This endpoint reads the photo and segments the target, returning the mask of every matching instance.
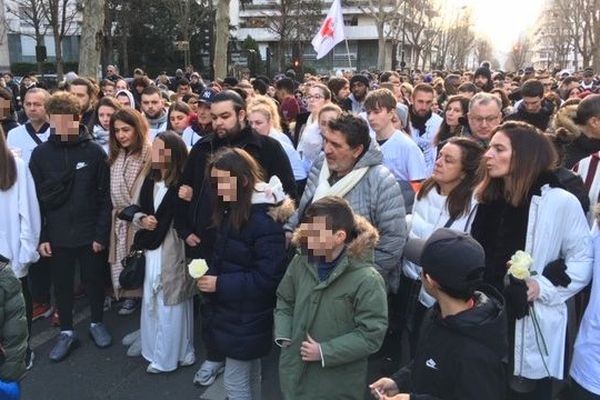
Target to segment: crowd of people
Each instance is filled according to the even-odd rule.
[[[344,72],[332,76],[285,74],[204,81],[191,67],[152,80],[137,68],[132,79],[123,79],[112,64],[101,81],[71,74],[51,93],[29,75],[18,85],[7,72],[0,81],[0,391],[18,393],[18,383],[33,366],[34,355],[29,342],[33,320],[51,318],[60,331],[48,356],[54,363],[63,361],[82,343],[73,322],[74,300],[86,295],[90,310],[89,336],[98,349],[112,346],[113,338],[102,317],[114,305],[123,317],[140,311],[140,328],[122,338],[128,356],[145,358],[149,375],[196,364],[196,349],[202,345],[205,355],[193,383],[209,387],[221,373],[229,400],[261,400],[261,359],[278,346],[280,388],[284,399],[363,399],[366,392],[385,400],[449,399],[600,399],[600,278],[600,236],[597,231],[600,172],[600,83],[593,71],[494,71],[485,62],[476,71]],[[367,382],[368,366],[381,369],[377,379]],[[194,343],[194,329],[201,329],[202,343]]]

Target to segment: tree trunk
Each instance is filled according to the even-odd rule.
[[[83,18],[81,30],[79,66],[79,75],[97,78],[103,39],[103,29],[105,16],[103,0],[84,0],[84,5]]]
[[[36,46],[45,46],[44,37],[44,36],[39,33],[39,29],[37,29],[36,36]],[[37,60],[37,56],[36,54],[36,59],[37,73],[41,75],[42,73],[43,75],[43,62]]]
[[[105,17],[104,22],[104,34],[103,47],[102,51],[101,56],[103,71],[105,70],[106,66],[113,63],[113,36],[112,31],[113,15],[110,9],[110,4],[107,0],[104,5],[104,13]]]
[[[59,30],[58,26],[54,25],[53,28],[54,43],[55,49],[56,65],[56,69],[57,81],[59,82],[63,80],[64,69],[62,55],[62,38],[58,30]]]
[[[385,48],[386,42],[384,32],[384,21],[377,21],[378,44],[378,51],[377,66],[378,70],[382,71],[385,69],[386,51],[386,46]]]
[[[215,79],[219,78],[221,79],[227,77],[228,57],[229,27],[230,21],[229,12],[230,0],[218,0],[216,14],[216,29],[214,65]]]

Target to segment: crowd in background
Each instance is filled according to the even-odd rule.
[[[493,71],[487,61],[474,71],[341,72],[334,76],[295,73],[204,81],[191,67],[151,79],[139,67],[132,78],[123,78],[112,64],[101,81],[69,73],[52,91],[33,74],[18,81],[8,72],[0,80],[0,392],[12,390],[33,366],[34,354],[29,343],[32,322],[47,317],[60,329],[48,358],[60,363],[82,343],[73,320],[74,301],[84,295],[90,304],[90,339],[99,349],[111,346],[114,340],[102,316],[114,306],[123,317],[140,312],[140,328],[121,339],[129,356],[148,360],[147,373],[156,374],[195,364],[197,348],[203,346],[205,356],[193,382],[208,387],[223,373],[228,399],[261,399],[261,359],[278,345],[280,390],[284,399],[362,399],[366,389],[377,399],[600,399],[600,283],[600,241],[596,223],[600,190],[600,81],[591,68],[575,72],[526,69],[511,73]],[[367,382],[367,367],[376,362],[381,371],[376,380]],[[201,327],[202,343],[194,343],[194,329]],[[196,276],[191,271],[201,261],[207,268]],[[144,274],[131,278],[131,270]]]

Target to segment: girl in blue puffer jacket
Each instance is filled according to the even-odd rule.
[[[230,400],[261,400],[261,369],[260,358],[268,354],[272,343],[273,315],[276,289],[285,271],[286,265],[285,236],[282,223],[293,213],[293,204],[283,190],[280,180],[275,176],[267,183],[262,180],[262,172],[256,161],[244,150],[227,148],[217,153],[207,167],[207,172],[211,177],[216,200],[213,222],[218,232],[213,258],[208,273],[197,281],[198,288],[207,295],[207,303],[203,310],[209,336],[216,349],[226,356],[224,382],[227,395]]]

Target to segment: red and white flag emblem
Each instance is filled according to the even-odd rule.
[[[320,59],[330,52],[335,46],[338,43],[345,40],[343,16],[341,6],[341,0],[334,0],[328,13],[318,32],[311,43],[317,54],[316,59]]]

